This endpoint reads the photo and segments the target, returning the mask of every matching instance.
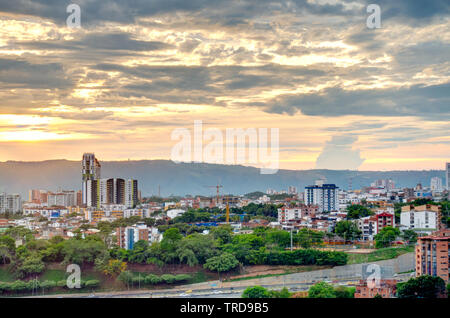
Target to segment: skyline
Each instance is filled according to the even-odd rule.
[[[293,170],[317,169],[374,171],[405,170],[442,170],[450,158],[450,4],[444,0],[422,1],[375,1],[381,8],[381,29],[366,28],[366,6],[373,1],[362,0],[352,1],[220,1],[134,1],[134,8],[119,0],[94,1],[70,1],[81,6],[81,28],[72,29],[65,26],[67,2],[56,5],[50,0],[22,0],[0,5],[0,161],[80,160],[83,152],[95,152],[102,161],[170,159],[171,149],[177,142],[170,139],[171,132],[178,128],[192,129],[195,120],[202,120],[205,128],[279,128],[279,168]]]

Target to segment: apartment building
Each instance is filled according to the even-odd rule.
[[[436,205],[427,205],[417,206],[409,205],[401,208],[400,223],[401,227],[414,230],[418,232],[427,233],[429,234],[439,229],[439,219],[441,211],[441,207]]]
[[[428,236],[419,237],[415,248],[416,268],[416,276],[427,275],[438,276],[448,283],[449,279],[450,249],[449,250],[450,242],[450,229],[435,232]]]
[[[334,184],[324,184],[323,181],[316,181],[315,185],[305,187],[305,204],[310,205],[319,205],[319,212],[323,212],[338,211],[338,187]]]
[[[47,196],[47,206],[51,207],[52,206],[65,206],[67,207],[76,205],[76,195],[75,191],[60,191],[62,192],[52,193],[54,192],[49,192]]]
[[[6,212],[13,213],[17,213],[22,211],[22,200],[20,195],[18,194],[12,194],[0,193],[0,213],[4,213]]]
[[[378,213],[375,215],[377,222],[377,234],[382,229],[385,227],[395,227],[394,214],[395,213],[391,213],[383,211],[384,212]]]
[[[117,238],[117,243],[120,247],[128,250],[133,249],[135,243],[141,240],[150,242],[161,241],[162,237],[157,228],[150,227],[152,228],[147,227],[147,225],[143,224],[137,224],[137,225],[125,227],[121,227],[117,228],[116,232]]]
[[[137,180],[130,179],[126,180],[119,178],[108,178],[110,179],[87,180],[86,182],[86,205],[89,207],[95,207],[99,209],[102,205],[118,204],[122,204],[129,208],[135,207],[138,201],[138,185]]]
[[[371,241],[375,238],[374,237],[378,232],[378,220],[376,216],[368,216],[359,219],[355,221],[358,228],[362,233],[361,235],[363,240],[366,241]]]

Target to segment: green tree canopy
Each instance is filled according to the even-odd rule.
[[[255,286],[253,287],[249,287],[243,291],[241,298],[270,298],[270,294],[268,290],[266,288],[259,286]]]
[[[337,235],[345,240],[354,240],[360,238],[360,237],[362,233],[358,228],[355,222],[347,220],[343,220],[336,223],[335,229],[334,231]]]
[[[311,286],[308,292],[308,298],[336,298],[336,295],[333,286],[328,284],[324,282],[320,282],[316,284],[312,286]]]
[[[397,293],[399,298],[437,298],[439,294],[444,294],[446,286],[445,285],[445,281],[441,278],[437,276],[424,275],[416,278],[411,278],[406,283],[397,283]]]

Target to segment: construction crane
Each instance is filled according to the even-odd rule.
[[[230,211],[229,208],[229,204],[227,201],[226,208],[226,223],[229,224]]]
[[[205,187],[212,188],[216,188],[217,197],[216,198],[216,206],[218,206],[219,202],[219,198],[220,188],[224,187],[223,186],[218,184],[219,185],[213,186],[207,186]]]

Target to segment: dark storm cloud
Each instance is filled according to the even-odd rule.
[[[441,120],[450,116],[450,83],[446,83],[441,85],[432,85],[428,86],[420,85],[414,85],[408,88],[398,88],[359,90],[345,90],[339,87],[327,88],[318,93],[291,95],[283,95],[276,98],[264,106],[267,112],[281,113],[287,113],[292,114],[300,110],[303,114],[314,116],[332,116],[355,115],[378,116],[421,116],[430,119]]]

